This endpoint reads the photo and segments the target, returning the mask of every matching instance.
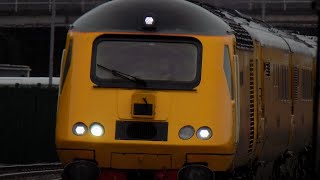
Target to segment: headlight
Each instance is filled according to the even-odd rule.
[[[212,131],[209,127],[203,126],[205,127],[202,127],[197,130],[197,137],[202,140],[207,140],[211,138],[212,136]]]
[[[193,127],[189,125],[187,126],[182,127],[179,131],[179,135],[180,139],[187,140],[191,138],[194,134],[195,131]]]
[[[90,130],[91,134],[95,136],[99,136],[98,137],[103,135],[104,133],[104,128],[101,124],[97,123],[93,123],[92,125],[91,123]]]
[[[88,128],[87,127],[84,123],[79,122],[77,123],[73,126],[73,133],[78,136],[81,136],[85,134],[86,133]]]

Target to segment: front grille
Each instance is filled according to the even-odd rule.
[[[140,140],[159,141],[167,141],[168,127],[168,123],[166,122],[146,122],[126,121],[117,121],[116,124],[116,132],[115,136],[117,140]]]
[[[127,133],[128,137],[138,139],[153,139],[157,134],[157,130],[155,126],[151,123],[132,123],[128,125],[127,129]]]

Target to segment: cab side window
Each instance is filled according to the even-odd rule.
[[[65,80],[69,70],[71,64],[72,54],[72,39],[71,41],[70,39],[69,44],[67,51],[64,52],[64,59],[62,63],[64,64],[63,69],[61,69],[62,73],[61,71],[61,85],[60,94],[62,91],[64,86]],[[65,54],[66,53],[68,54]]]
[[[224,62],[223,67],[224,65],[224,70],[228,86],[231,98],[231,99],[235,99],[234,98],[232,87],[232,83],[231,68],[231,64],[230,57],[229,48],[226,44],[224,47]]]

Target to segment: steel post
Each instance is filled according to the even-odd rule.
[[[51,88],[52,84],[53,72],[54,56],[54,49],[55,33],[55,21],[56,11],[56,7],[55,0],[52,0],[51,13],[52,11],[51,18],[51,26],[50,43],[50,53],[49,70],[49,85]]]

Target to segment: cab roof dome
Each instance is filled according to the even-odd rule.
[[[209,35],[215,35],[219,36],[228,34],[231,30],[229,26],[220,18],[206,10],[190,2],[183,0],[114,0],[105,3],[93,9],[79,18],[72,26],[72,30],[83,32],[141,32],[146,31],[143,27],[143,21],[146,16],[152,16],[156,22],[154,30],[149,33],[156,32],[175,34],[186,34]]]

